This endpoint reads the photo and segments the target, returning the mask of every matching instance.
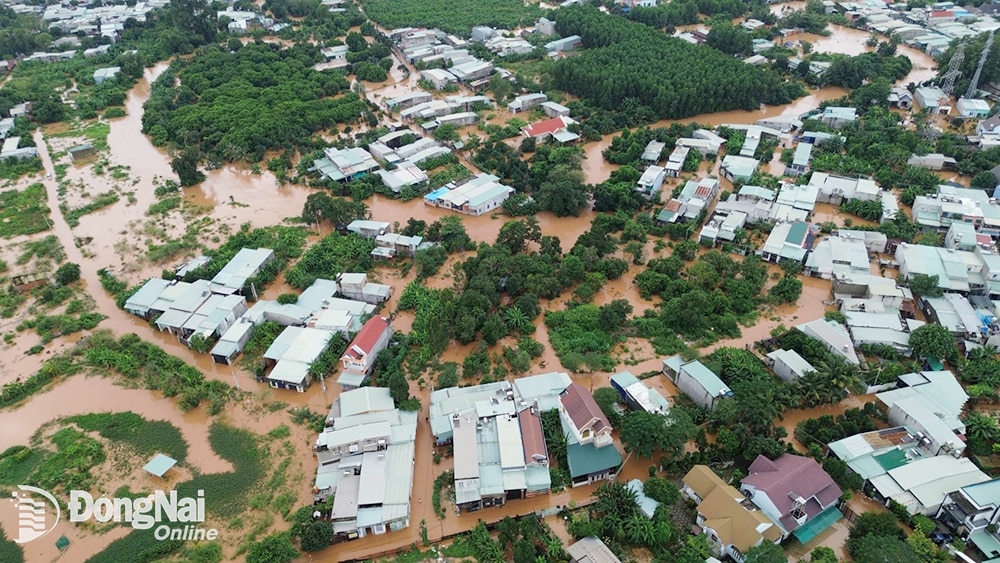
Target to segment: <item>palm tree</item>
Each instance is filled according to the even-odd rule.
[[[515,306],[507,308],[504,312],[504,319],[505,323],[509,329],[519,331],[523,330],[530,322],[530,320],[526,314],[519,308]]]
[[[652,522],[640,513],[635,513],[625,524],[625,529],[626,537],[631,545],[644,546],[651,545],[655,538],[655,530]]]
[[[998,430],[996,421],[991,417],[974,411],[968,413],[963,420],[966,426],[966,434],[970,440],[985,442],[991,441],[996,438]]]
[[[992,360],[997,360],[998,351],[996,347],[992,345],[985,345],[974,349],[969,353],[968,358],[970,362],[974,362]]]

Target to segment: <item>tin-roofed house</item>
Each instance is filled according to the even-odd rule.
[[[663,373],[675,383],[679,389],[700,406],[711,410],[720,399],[732,397],[733,393],[725,383],[713,372],[697,360],[685,362],[678,355],[663,360]]]
[[[275,254],[273,250],[264,248],[256,249],[243,248],[211,279],[211,292],[226,295],[238,293],[242,294],[248,284],[262,269],[275,260]]]
[[[264,353],[266,380],[272,388],[294,390],[300,393],[304,392],[311,382],[310,367],[327,348],[334,333],[314,328],[289,326],[285,328]]]

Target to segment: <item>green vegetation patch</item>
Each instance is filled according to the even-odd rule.
[[[144,106],[143,132],[152,136],[154,144],[170,143],[199,151],[215,162],[245,160],[257,162],[263,159],[266,150],[280,148],[284,145],[302,146],[312,134],[358,118],[367,108],[365,99],[349,91],[349,83],[343,74],[314,71],[311,66],[323,59],[314,46],[284,47],[261,43],[246,45],[234,52],[213,45],[189,59],[176,59],[154,84],[152,95]]]
[[[380,24],[388,28],[411,26],[435,27],[450,33],[468,36],[472,27],[482,25],[496,28],[511,29],[520,26],[532,25],[544,13],[536,3],[527,4],[520,0],[460,0],[450,3],[443,3],[432,0],[363,0],[361,3],[366,14]]]
[[[189,481],[179,484],[176,489],[180,497],[196,497],[199,490],[204,492],[206,510],[209,515],[228,520],[246,512],[251,496],[263,481],[267,467],[265,451],[258,447],[256,436],[252,432],[215,422],[209,429],[209,442],[212,448],[220,457],[232,463],[234,472],[199,475]],[[135,530],[128,535],[112,543],[103,551],[89,559],[87,563],[117,563],[121,561],[153,561],[176,552],[184,546],[183,541],[159,541],[154,538],[152,530]]]
[[[14,236],[31,234],[44,231],[49,229],[47,198],[44,185],[40,183],[33,183],[23,190],[9,190],[0,192],[0,237],[9,238]]]
[[[69,209],[65,204],[61,204],[60,208],[67,223],[72,227],[78,226],[80,217],[98,211],[115,203],[120,199],[118,194],[112,191],[108,191],[99,195],[91,202],[80,207]]]
[[[0,561],[4,561],[6,563],[24,563],[24,556],[23,551],[20,546],[7,538],[3,530],[0,528]]]
[[[49,137],[76,137],[83,136],[97,151],[103,151],[108,149],[107,138],[110,132],[110,123],[94,122],[77,129],[71,129],[67,131],[58,133],[50,134]]]
[[[26,174],[39,172],[43,170],[43,165],[40,159],[36,157],[22,158],[9,158],[0,160],[0,179],[15,180]]]
[[[367,272],[373,265],[371,252],[375,247],[374,241],[354,234],[342,235],[336,232],[329,235],[308,250],[294,267],[286,275],[286,281],[291,287],[302,289],[309,287],[318,278],[332,279],[336,274],[346,272]]]
[[[805,93],[799,84],[784,82],[777,73],[748,65],[717,50],[692,45],[647,26],[619,18],[610,18],[592,6],[561,8],[556,15],[558,33],[563,37],[579,34],[587,48],[578,56],[562,59],[553,68],[554,83],[560,89],[586,99],[608,111],[636,103],[650,108],[660,118],[677,118],[736,109],[757,109],[761,103],[780,106]]]
[[[131,411],[117,413],[95,413],[70,417],[65,419],[84,430],[97,432],[105,439],[124,442],[130,445],[141,455],[152,455],[158,453],[163,453],[182,463],[187,459],[188,446],[179,429],[168,421],[150,421]]]

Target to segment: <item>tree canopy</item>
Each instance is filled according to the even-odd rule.
[[[592,6],[573,6],[561,9],[556,13],[557,29],[561,36],[580,35],[586,49],[577,56],[561,59],[553,68],[552,77],[557,87],[585,99],[606,110],[619,109],[637,105],[650,107],[660,118],[676,118],[735,109],[756,109],[763,103],[774,105],[786,104],[802,93],[801,85],[783,82],[776,73],[746,64],[719,51],[695,46],[646,26],[619,18],[608,17]]]

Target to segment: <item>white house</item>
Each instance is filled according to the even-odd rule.
[[[697,360],[685,362],[678,356],[673,356],[663,360],[663,373],[673,381],[675,385],[697,404],[705,409],[712,409],[715,405],[717,400],[732,397],[733,393],[725,383],[718,376]]]

